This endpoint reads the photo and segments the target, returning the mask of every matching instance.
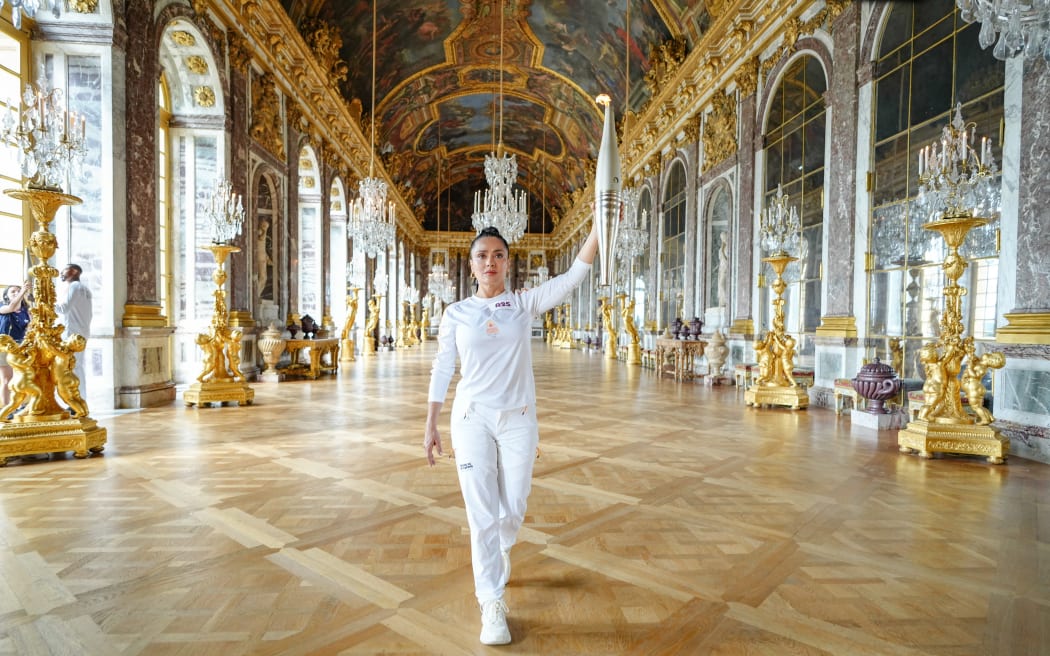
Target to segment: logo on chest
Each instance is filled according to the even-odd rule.
[[[494,321],[488,320],[485,326],[485,330],[486,334],[491,335],[496,335],[500,333],[499,328]]]
[[[505,300],[503,301],[498,301],[493,305],[493,309],[496,310],[504,308],[511,308],[513,304],[509,301]]]

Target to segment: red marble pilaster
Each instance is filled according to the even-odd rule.
[[[157,170],[156,148],[157,78],[159,65],[153,16],[153,2],[127,2],[123,9],[125,32],[134,36],[126,51],[124,76],[125,83],[126,185],[126,303],[134,305],[158,305],[157,278],[157,199],[156,192]]]

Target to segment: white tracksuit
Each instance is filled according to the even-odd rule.
[[[503,597],[503,566],[500,551],[511,549],[524,518],[538,439],[535,403],[535,387],[531,358],[531,326],[534,318],[559,304],[565,296],[585,279],[592,266],[577,259],[568,271],[535,288],[520,293],[508,292],[493,298],[470,297],[446,307],[439,327],[439,351],[434,360],[429,390],[429,402],[443,402],[459,356],[461,373],[452,408],[451,437],[470,530],[475,590],[479,603]]]

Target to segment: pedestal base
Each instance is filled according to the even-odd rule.
[[[895,413],[874,413],[863,410],[854,409],[850,414],[850,418],[851,426],[868,428],[877,431],[901,428],[906,418],[904,415]]]
[[[229,402],[235,401],[243,405],[251,405],[254,400],[254,390],[247,383],[235,381],[217,382],[208,381],[203,383],[194,383],[184,393],[184,401],[187,406]]]
[[[376,351],[376,342],[375,337],[369,336],[365,338],[365,345],[362,351],[362,357],[370,357],[375,355]]]
[[[628,345],[626,360],[627,365],[641,365],[641,350],[639,344],[635,343],[632,343]]]
[[[339,361],[342,363],[349,362],[353,362],[356,360],[354,352],[355,350],[355,345],[354,340],[347,339],[342,341]]]
[[[273,383],[280,382],[284,379],[284,375],[278,370],[274,369],[273,371],[265,370],[259,374],[259,381],[262,382]]]
[[[49,421],[13,421],[0,424],[0,466],[5,465],[11,458],[27,455],[72,451],[77,458],[84,458],[103,451],[107,438],[107,430],[97,426],[97,422],[89,417],[57,419]]]
[[[774,405],[791,407],[793,409],[803,409],[808,407],[809,401],[808,393],[799,386],[768,386],[754,385],[745,392],[745,404],[751,406]]]
[[[966,424],[943,424],[933,423],[923,420],[917,420],[908,423],[906,428],[898,433],[898,442],[900,451],[905,453],[918,452],[921,457],[930,458],[936,453],[946,453],[985,456],[991,464],[1002,464],[1009,453],[1009,440],[1001,436],[998,431],[986,425]]]

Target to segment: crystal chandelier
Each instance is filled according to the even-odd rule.
[[[0,140],[15,147],[17,151],[22,175],[29,180],[28,187],[60,190],[70,175],[75,172],[86,154],[85,141],[86,121],[84,117],[64,110],[63,93],[61,89],[48,89],[42,81],[37,88],[28,83],[24,89],[21,110],[12,102],[0,120]]]
[[[384,251],[393,244],[396,236],[395,221],[395,203],[387,200],[388,184],[383,180],[374,176],[375,137],[376,55],[376,0],[373,0],[372,43],[372,79],[370,157],[369,176],[359,181],[359,195],[351,205],[349,219],[349,230],[355,246],[359,246],[371,258]]]
[[[794,252],[798,245],[801,223],[797,208],[793,206],[788,207],[789,197],[783,194],[782,185],[778,184],[777,193],[771,205],[762,211],[760,225],[760,229],[763,248],[773,256],[781,256],[788,255]]]
[[[503,106],[503,40],[504,36],[503,19],[504,7],[500,8],[499,110],[499,138],[495,152],[486,155],[484,169],[489,188],[475,193],[474,212],[472,218],[473,227],[479,232],[486,227],[496,227],[508,243],[514,243],[524,235],[527,224],[527,199],[524,191],[512,189],[517,177],[517,164],[515,155],[504,151],[502,140]]]
[[[640,222],[637,209],[641,190],[632,187],[622,189],[621,194],[623,205],[623,219],[617,234],[616,252],[623,258],[630,260],[641,255],[644,251],[648,243],[648,234],[641,226],[645,224],[643,210],[643,220]]]
[[[974,122],[964,123],[961,114],[961,102],[956,107],[952,121],[943,128],[941,139],[919,150],[918,177],[919,187],[915,205],[931,219],[979,216],[990,217],[999,212],[1000,191],[994,182],[998,173],[989,138],[983,136],[978,146]]]
[[[10,4],[12,8],[12,24],[16,30],[20,30],[22,26],[21,15],[23,13],[30,18],[34,18],[38,10],[51,10],[56,19],[61,16],[61,6],[64,0],[10,0]],[[0,0],[0,10],[2,10],[5,4],[4,0]]]
[[[227,179],[223,179],[216,186],[205,209],[205,214],[208,218],[212,229],[212,242],[216,244],[228,244],[240,234],[245,215],[241,196],[233,192],[232,183]]]
[[[1023,54],[1025,60],[1041,56],[1050,64],[1050,0],[955,0],[962,19],[969,23],[979,19],[980,23],[979,44],[985,49],[994,44],[993,54],[997,59],[1004,60]]]

